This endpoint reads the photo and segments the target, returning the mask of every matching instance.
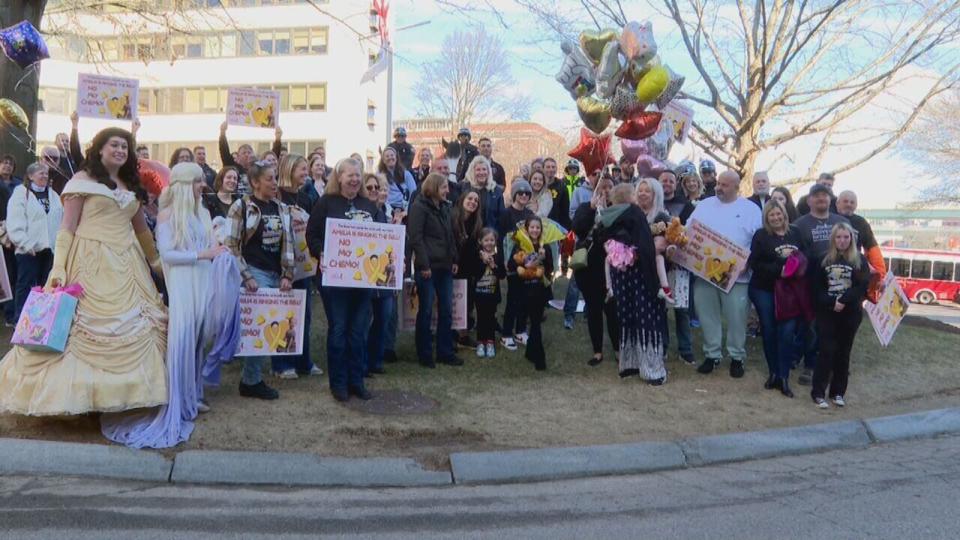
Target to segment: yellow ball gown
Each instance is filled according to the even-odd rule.
[[[151,277],[144,253],[136,239],[131,220],[140,206],[133,193],[126,190],[112,190],[97,182],[75,177],[66,186],[62,195],[64,200],[76,197],[84,198],[81,217],[66,262],[66,284],[80,283],[83,288],[64,353],[35,352],[15,345],[0,362],[0,411],[31,415],[74,415],[94,411],[117,411],[161,405],[167,401],[164,359],[166,350],[167,312]]]

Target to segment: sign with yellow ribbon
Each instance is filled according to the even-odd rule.
[[[746,269],[750,251],[738,245],[706,226],[696,221],[692,221],[687,226],[687,235],[689,240],[685,246],[677,249],[671,258],[673,262],[685,268],[697,276],[725,292],[729,292],[742,272]]]
[[[139,96],[139,81],[135,79],[129,79],[82,73],[78,75],[77,106],[77,112],[79,116],[92,118],[113,119],[132,121],[137,117],[137,112]]]
[[[277,126],[280,107],[280,95],[277,91],[248,88],[229,88],[227,97],[226,120],[229,125],[275,129]]]
[[[307,299],[304,290],[292,290],[288,292],[282,292],[278,289],[261,288],[255,293],[242,292],[240,296],[240,342],[236,356],[277,356],[302,354],[303,348],[305,307]]]

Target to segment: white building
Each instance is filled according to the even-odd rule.
[[[389,141],[387,72],[362,85],[359,79],[376,58],[380,40],[376,35],[377,18],[367,0],[314,1],[333,17],[300,0],[190,0],[158,0],[156,6],[171,2],[209,7],[186,13],[203,18],[202,31],[167,39],[158,27],[153,34],[149,27],[134,37],[120,38],[114,26],[95,11],[80,17],[85,39],[48,39],[52,57],[42,63],[37,137],[39,146],[51,144],[57,133],[70,131],[69,115],[75,109],[78,73],[91,73],[140,79],[138,144],[147,145],[153,158],[166,163],[175,148],[205,145],[209,162],[220,165],[217,143],[228,87],[269,88],[280,92],[279,124],[283,131],[283,142],[290,152],[305,155],[318,146],[326,146],[328,165],[355,152],[365,156],[371,166],[379,148]],[[251,143],[258,153],[269,149],[274,137],[274,130],[230,126],[227,135],[233,152],[242,143]],[[99,129],[111,125],[130,126],[115,121],[80,118],[80,141],[85,146]],[[109,64],[94,64],[81,62],[83,47],[100,46]],[[130,17],[142,26],[144,21],[120,10],[111,17]],[[145,52],[156,59],[146,63],[138,58]],[[48,12],[59,2],[49,1]]]

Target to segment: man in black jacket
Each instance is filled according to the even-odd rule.
[[[571,228],[570,208],[569,195],[563,180],[556,177],[558,170],[558,165],[555,159],[551,157],[548,157],[543,160],[543,172],[546,178],[547,187],[550,191],[553,198],[553,205],[549,214],[548,218],[556,222],[567,230]],[[566,263],[561,266],[566,268]],[[564,262],[567,257],[563,257]]]
[[[483,137],[478,140],[479,146],[479,154],[487,158],[491,164],[491,171],[494,180],[500,187],[505,188],[505,170],[501,165],[493,160],[492,155],[493,143],[488,137]]]
[[[407,142],[407,130],[403,127],[397,127],[394,131],[394,141],[387,146],[390,148],[394,148],[398,154],[398,158],[406,169],[412,171],[413,169],[413,163],[415,156],[415,150],[413,146]]]
[[[753,184],[753,194],[747,199],[758,205],[762,210],[767,202],[770,198],[770,181],[768,173],[765,171],[758,171],[754,173]]]
[[[460,157],[457,166],[457,180],[463,182],[469,165],[475,157],[479,155],[479,148],[469,143],[472,137],[469,128],[463,127],[458,132],[457,138],[460,146]]]

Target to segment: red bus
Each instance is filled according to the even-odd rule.
[[[960,303],[960,253],[944,251],[911,249],[887,248],[881,247],[888,268],[897,278],[905,293],[911,301],[929,305],[939,300],[947,300]]]

